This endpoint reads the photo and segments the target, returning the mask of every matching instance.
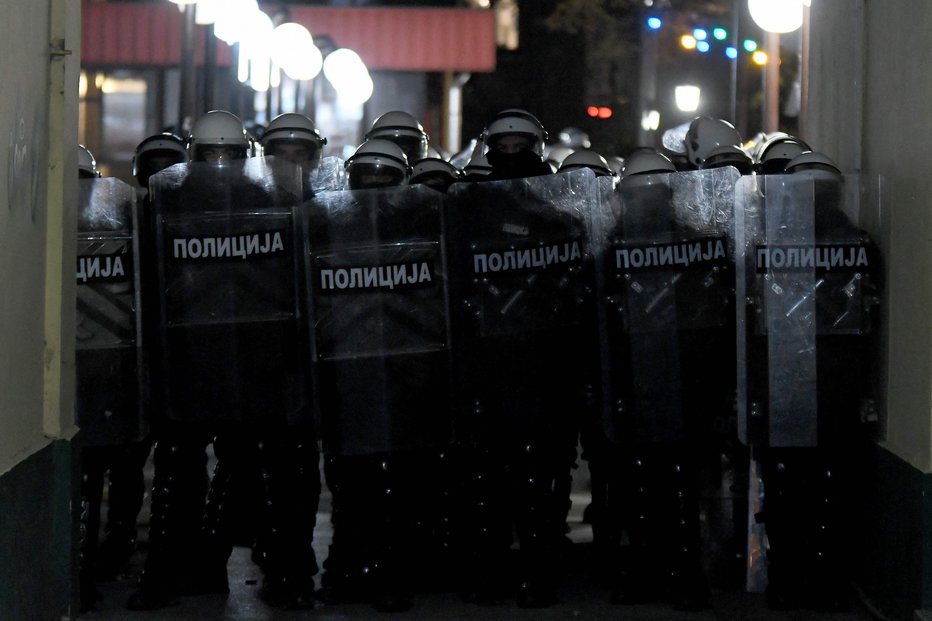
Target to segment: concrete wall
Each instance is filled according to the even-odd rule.
[[[932,275],[932,126],[932,75],[922,69],[932,63],[932,51],[926,39],[932,24],[932,4],[921,0],[886,2],[879,0],[858,0],[842,2],[813,2],[811,17],[810,114],[807,136],[814,145],[837,158],[846,171],[860,170],[864,186],[860,219],[866,228],[874,233],[883,250],[888,265],[884,307],[888,346],[887,350],[885,447],[924,473],[932,471]]]
[[[0,289],[0,380],[0,474],[48,444],[52,438],[66,437],[73,433],[71,394],[73,390],[75,200],[76,192],[77,88],[80,3],[76,0],[16,0],[4,4],[4,18],[0,24],[0,57],[3,63],[3,88],[0,94],[0,137],[8,144],[0,152],[0,194],[6,207],[0,209]],[[70,55],[50,55],[52,45],[72,50]]]
[[[73,368],[77,166],[76,158],[80,12],[80,0],[10,0],[3,3],[0,25],[0,58],[3,87],[0,91],[0,138],[7,144],[0,151],[0,306],[0,546],[4,551],[0,569],[0,619],[54,619],[71,615],[73,608],[72,586],[74,569],[72,476],[76,471],[70,439],[75,432],[73,420]]]
[[[860,171],[862,183],[860,219],[882,248],[886,264],[883,314],[884,372],[878,382],[884,387],[884,429],[871,470],[875,475],[860,488],[869,508],[863,540],[857,544],[862,565],[860,584],[867,594],[891,619],[912,619],[915,608],[932,609],[932,391],[932,150],[932,75],[925,69],[932,64],[932,51],[927,41],[932,25],[932,4],[924,0],[820,0],[812,2],[809,119],[805,136],[815,147],[835,157],[846,171]]]

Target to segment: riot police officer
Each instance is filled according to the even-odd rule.
[[[746,439],[762,465],[763,509],[761,516],[767,532],[767,604],[774,609],[810,608],[822,611],[844,611],[849,600],[851,521],[860,466],[873,430],[872,385],[873,357],[872,344],[881,271],[878,253],[867,234],[858,228],[845,209],[845,178],[829,157],[807,150],[788,161],[783,175],[760,177],[759,187],[748,186],[739,205],[747,213],[745,276],[749,303],[745,318],[746,357],[739,376],[746,384]]]
[[[597,152],[587,149],[580,149],[569,154],[561,160],[559,167],[559,172],[564,172],[586,168],[590,169],[598,176],[615,178],[615,174],[604,157]]]
[[[811,150],[810,146],[800,138],[781,132],[775,132],[766,135],[762,141],[756,145],[752,153],[755,171],[761,174],[779,174],[783,172],[791,159],[803,153]]]
[[[365,136],[366,140],[377,138],[387,140],[396,144],[401,148],[409,164],[430,156],[429,147],[429,137],[421,124],[409,113],[399,110],[393,110],[383,114],[376,119]]]
[[[462,179],[465,174],[453,165],[439,157],[429,157],[414,162],[409,183],[413,185],[422,184],[441,192],[446,192],[451,184]]]
[[[418,499],[429,493],[414,484],[429,477],[429,445],[422,444],[433,424],[444,417],[444,377],[443,350],[432,333],[443,326],[435,321],[444,316],[442,288],[430,271],[443,268],[439,251],[440,224],[437,193],[419,186],[406,186],[409,170],[405,153],[395,142],[381,138],[368,138],[346,162],[348,190],[320,194],[310,203],[313,306],[325,475],[332,497],[333,538],[325,564],[320,598],[327,603],[370,602],[381,612],[404,611],[412,606],[419,548],[415,543],[419,520],[427,516]],[[419,287],[411,288],[407,274],[394,284],[388,277],[396,263],[420,257]],[[371,279],[350,284],[340,276],[370,274]],[[408,321],[398,322],[398,312],[419,317],[416,330]],[[416,388],[408,383],[420,377]]]
[[[75,415],[81,430],[81,501],[80,592],[82,610],[92,610],[98,597],[95,582],[98,577],[112,578],[128,569],[129,559],[135,550],[136,518],[142,504],[144,489],[142,469],[148,453],[148,444],[143,441],[147,431],[143,413],[141,349],[143,343],[139,318],[137,312],[140,288],[139,259],[139,221],[133,188],[115,178],[101,178],[89,151],[79,145],[79,163],[83,177],[79,182],[77,287],[76,374]],[[105,540],[98,545],[102,498],[108,471],[109,475],[109,495]]]
[[[162,415],[157,427],[149,554],[138,592],[128,600],[128,608],[151,610],[174,602],[179,594],[227,592],[226,562],[233,547],[225,501],[235,482],[252,476],[257,464],[261,471],[263,497],[257,539],[264,579],[259,595],[273,607],[306,608],[313,605],[313,576],[317,570],[306,522],[316,514],[316,503],[305,503],[317,475],[316,442],[305,433],[294,433],[293,424],[309,424],[307,367],[298,292],[294,290],[302,255],[294,240],[291,207],[301,200],[300,169],[288,163],[277,169],[261,158],[245,159],[251,147],[240,120],[228,111],[211,111],[195,122],[188,144],[191,164],[158,176],[151,187],[161,279],[156,307],[159,319],[159,350],[152,380],[156,403]],[[207,501],[206,446],[213,441],[217,462]],[[257,299],[254,287],[244,285],[252,278],[265,285]],[[235,251],[242,260],[232,263],[222,258]],[[240,246],[252,239],[256,245]]]
[[[392,141],[380,138],[372,138],[363,143],[346,162],[345,166],[348,178],[348,189],[353,190],[374,189],[396,187],[407,183],[410,171],[407,158],[402,149]]]
[[[327,139],[322,136],[312,120],[306,116],[298,113],[283,113],[272,120],[262,135],[260,142],[264,155],[279,157],[296,164],[301,168],[304,174],[309,174],[321,161],[323,148],[327,143]]]
[[[142,507],[145,492],[144,467],[152,447],[152,438],[148,435],[144,438],[111,448],[105,462],[98,464],[109,472],[108,509],[104,540],[101,542],[98,561],[98,570],[101,576],[110,577],[118,575],[128,569],[129,560],[135,549],[137,517]],[[153,174],[176,163],[187,161],[187,153],[183,140],[175,135],[164,133],[147,137],[137,145],[133,159],[133,174],[140,186],[142,199],[138,213],[139,243],[144,245],[147,240],[148,209],[147,192],[148,179]],[[139,247],[139,257],[140,287],[143,292],[154,284],[154,264],[150,263],[146,247]],[[152,336],[151,332],[142,326],[143,343]],[[143,347],[144,355],[150,349]],[[143,371],[147,365],[143,360]],[[146,419],[152,418],[148,413]]]
[[[619,458],[612,483],[622,492],[610,496],[622,502],[629,543],[613,599],[616,604],[637,604],[668,597],[679,610],[696,610],[708,606],[709,588],[702,565],[699,511],[699,467],[711,417],[728,408],[728,360],[729,319],[733,315],[731,270],[725,231],[711,226],[695,227],[690,217],[677,217],[673,190],[680,176],[697,174],[677,171],[672,161],[659,153],[645,148],[627,156],[621,181],[622,215],[607,236],[604,261],[607,338],[606,412],[609,432]],[[712,148],[705,150],[702,139],[686,145],[698,167],[703,164]],[[709,212],[723,212],[729,207],[695,195],[687,204],[703,204]],[[731,184],[739,176],[732,170]]]
[[[512,596],[520,607],[546,607],[556,602],[565,545],[566,485],[576,453],[578,419],[583,409],[584,364],[565,365],[565,360],[583,360],[592,350],[586,328],[594,324],[586,313],[591,306],[585,283],[589,254],[583,223],[595,194],[592,173],[579,170],[556,176],[542,160],[543,129],[526,113],[510,109],[488,126],[489,160],[494,172],[479,183],[458,183],[451,186],[448,219],[453,285],[452,306],[457,392],[457,446],[462,454],[463,471],[461,488],[463,556],[463,593],[465,600],[488,604]],[[509,554],[514,529],[519,545],[517,554]]]
[[[536,116],[524,110],[511,108],[500,111],[487,126],[484,133],[484,142],[488,149],[486,157],[492,168],[489,180],[497,180],[529,177],[552,174],[553,170],[543,159],[543,150],[548,134]]]
[[[586,390],[589,411],[581,417],[579,436],[581,458],[587,461],[590,478],[591,503],[584,509],[582,521],[592,526],[593,536],[598,564],[605,562],[612,555],[618,534],[609,520],[607,503],[608,497],[609,447],[599,421],[597,410],[601,401],[596,394],[600,385],[598,368],[599,352],[594,350],[584,364],[590,365],[589,373],[591,377]],[[558,172],[562,173],[588,168],[596,175],[600,194],[600,201],[607,203],[617,201],[617,191],[618,175],[610,168],[606,159],[598,153],[587,148],[580,148],[563,158]],[[560,133],[563,141],[562,134],[576,128],[566,128]],[[604,211],[610,211],[611,207],[603,206]],[[566,488],[567,498],[570,491]]]
[[[179,136],[169,133],[159,133],[147,137],[138,144],[135,150],[133,160],[133,175],[142,190],[147,191],[149,178],[154,174],[172,165],[189,161],[185,141]]]
[[[695,169],[702,167],[712,151],[720,147],[741,146],[742,142],[740,134],[731,123],[722,119],[704,116],[700,116],[692,120],[689,126],[684,141],[685,151],[689,164]]]

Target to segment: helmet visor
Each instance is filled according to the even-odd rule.
[[[266,142],[263,153],[267,156],[274,156],[279,157],[303,167],[312,166],[319,161],[321,154],[321,149],[319,145],[311,141],[291,139],[274,139]]]
[[[398,186],[404,183],[406,175],[404,171],[397,167],[366,163],[353,163],[349,169],[349,185],[351,189],[372,189]]]
[[[248,156],[246,146],[235,145],[199,144],[194,147],[192,157],[192,161],[197,161],[210,163],[220,165],[230,163],[231,161],[244,159]]]
[[[413,162],[427,157],[428,151],[428,145],[427,140],[421,137],[402,135],[397,135],[393,136],[378,136],[381,138],[389,140],[399,146],[405,154],[408,162]]]

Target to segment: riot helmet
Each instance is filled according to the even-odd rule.
[[[441,158],[429,157],[420,160],[414,163],[409,184],[423,184],[441,192],[446,192],[450,185],[463,177],[463,173],[453,165]]]
[[[409,162],[415,161],[429,157],[428,148],[429,138],[422,126],[411,114],[398,110],[385,112],[374,121],[369,131],[365,136],[366,140],[376,138],[388,140],[398,145],[403,151]]]
[[[624,159],[624,166],[622,169],[622,179],[629,179],[628,183],[632,183],[635,179],[644,179],[643,175],[658,174],[665,174],[677,171],[672,161],[666,156],[653,149],[645,147],[632,152],[628,157]]]
[[[96,161],[92,153],[85,145],[78,144],[78,170],[79,178],[96,178],[101,177],[101,173],[97,170]]]
[[[547,164],[552,168],[554,172],[558,171],[563,162],[569,155],[573,153],[573,149],[567,146],[560,144],[545,147],[545,153],[544,157]]]
[[[691,165],[696,168],[701,168],[705,160],[713,150],[719,147],[729,145],[741,147],[742,141],[740,134],[732,124],[722,119],[701,116],[695,118],[690,124],[685,137],[684,142],[687,157]]]
[[[488,161],[487,157],[483,154],[479,154],[472,157],[464,168],[463,171],[467,179],[475,179],[489,176],[492,172],[492,168]]]
[[[193,126],[188,141],[188,148],[190,160],[194,162],[205,162],[222,165],[234,160],[245,159],[252,145],[247,135],[242,122],[237,116],[227,111],[219,110],[213,110],[200,117]]]
[[[785,168],[785,172],[790,173],[796,173],[803,172],[810,173],[818,177],[818,178],[836,180],[842,176],[842,172],[834,161],[824,153],[812,151],[807,151],[798,155],[788,162]]]
[[[485,130],[485,142],[491,151],[513,154],[528,149],[542,158],[547,134],[543,126],[535,116],[524,110],[513,108],[500,111]]]
[[[755,163],[758,172],[762,174],[778,174],[783,172],[788,163],[795,157],[812,149],[802,139],[786,134],[778,133],[771,136],[759,145]]]
[[[743,175],[747,175],[752,173],[754,169],[752,159],[743,149],[736,145],[722,145],[711,150],[700,167],[702,169],[709,169],[730,166],[734,167]]]
[[[559,169],[560,172],[564,172],[584,168],[589,168],[598,176],[614,176],[614,174],[605,158],[596,152],[586,149],[582,149],[574,152],[564,159]]]
[[[650,148],[643,148],[635,151],[626,158],[619,186],[626,210],[626,227],[631,234],[651,234],[670,230],[674,226],[673,193],[669,181],[669,174],[676,172],[676,167],[668,157]]]
[[[137,145],[133,158],[133,175],[141,187],[147,187],[149,178],[154,174],[172,165],[188,161],[188,153],[183,139],[176,135],[166,132],[147,137]]]
[[[375,138],[368,140],[358,147],[354,154],[348,158],[344,165],[348,174],[349,186],[351,190],[380,188],[404,185],[408,177],[409,171],[408,163],[403,150],[395,143],[388,140]]]
[[[297,113],[284,113],[272,120],[262,135],[260,143],[266,156],[276,156],[296,164],[304,168],[312,168],[320,161],[323,145],[327,144],[327,139],[321,136],[313,121],[305,115]]]

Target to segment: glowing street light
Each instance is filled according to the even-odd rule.
[[[239,40],[240,51],[239,55],[238,78],[242,83],[247,81],[255,91],[264,92],[268,90],[271,82],[271,64],[270,43],[273,31],[273,26],[270,16],[259,10],[251,18],[251,24],[249,29],[244,31]]]
[[[800,28],[803,22],[803,4],[801,0],[748,0],[748,7],[752,18],[763,30],[773,33],[787,33],[792,32]]]
[[[329,54],[323,61],[323,72],[325,77],[332,85],[340,97],[348,103],[362,104],[370,98],[374,89],[374,85],[365,65],[357,53],[347,48],[340,48]]]
[[[302,25],[291,21],[280,25],[275,28],[270,39],[272,60],[284,71],[287,76],[295,80],[308,80],[314,78],[320,73],[323,63],[323,57],[319,49],[315,46],[311,33]]]
[[[216,22],[221,12],[221,0],[196,0],[196,13],[195,22],[199,25],[209,25]]]
[[[216,36],[220,39],[231,45],[245,37],[251,37],[250,31],[255,27],[258,16],[259,11],[257,0],[226,0],[223,7],[223,11],[218,14],[214,27]]]
[[[642,129],[646,131],[656,131],[660,125],[660,111],[653,109],[646,110],[642,113],[641,124]]]
[[[675,101],[678,109],[683,112],[695,112],[699,107],[701,91],[700,87],[693,85],[681,85],[675,87],[674,91]]]

